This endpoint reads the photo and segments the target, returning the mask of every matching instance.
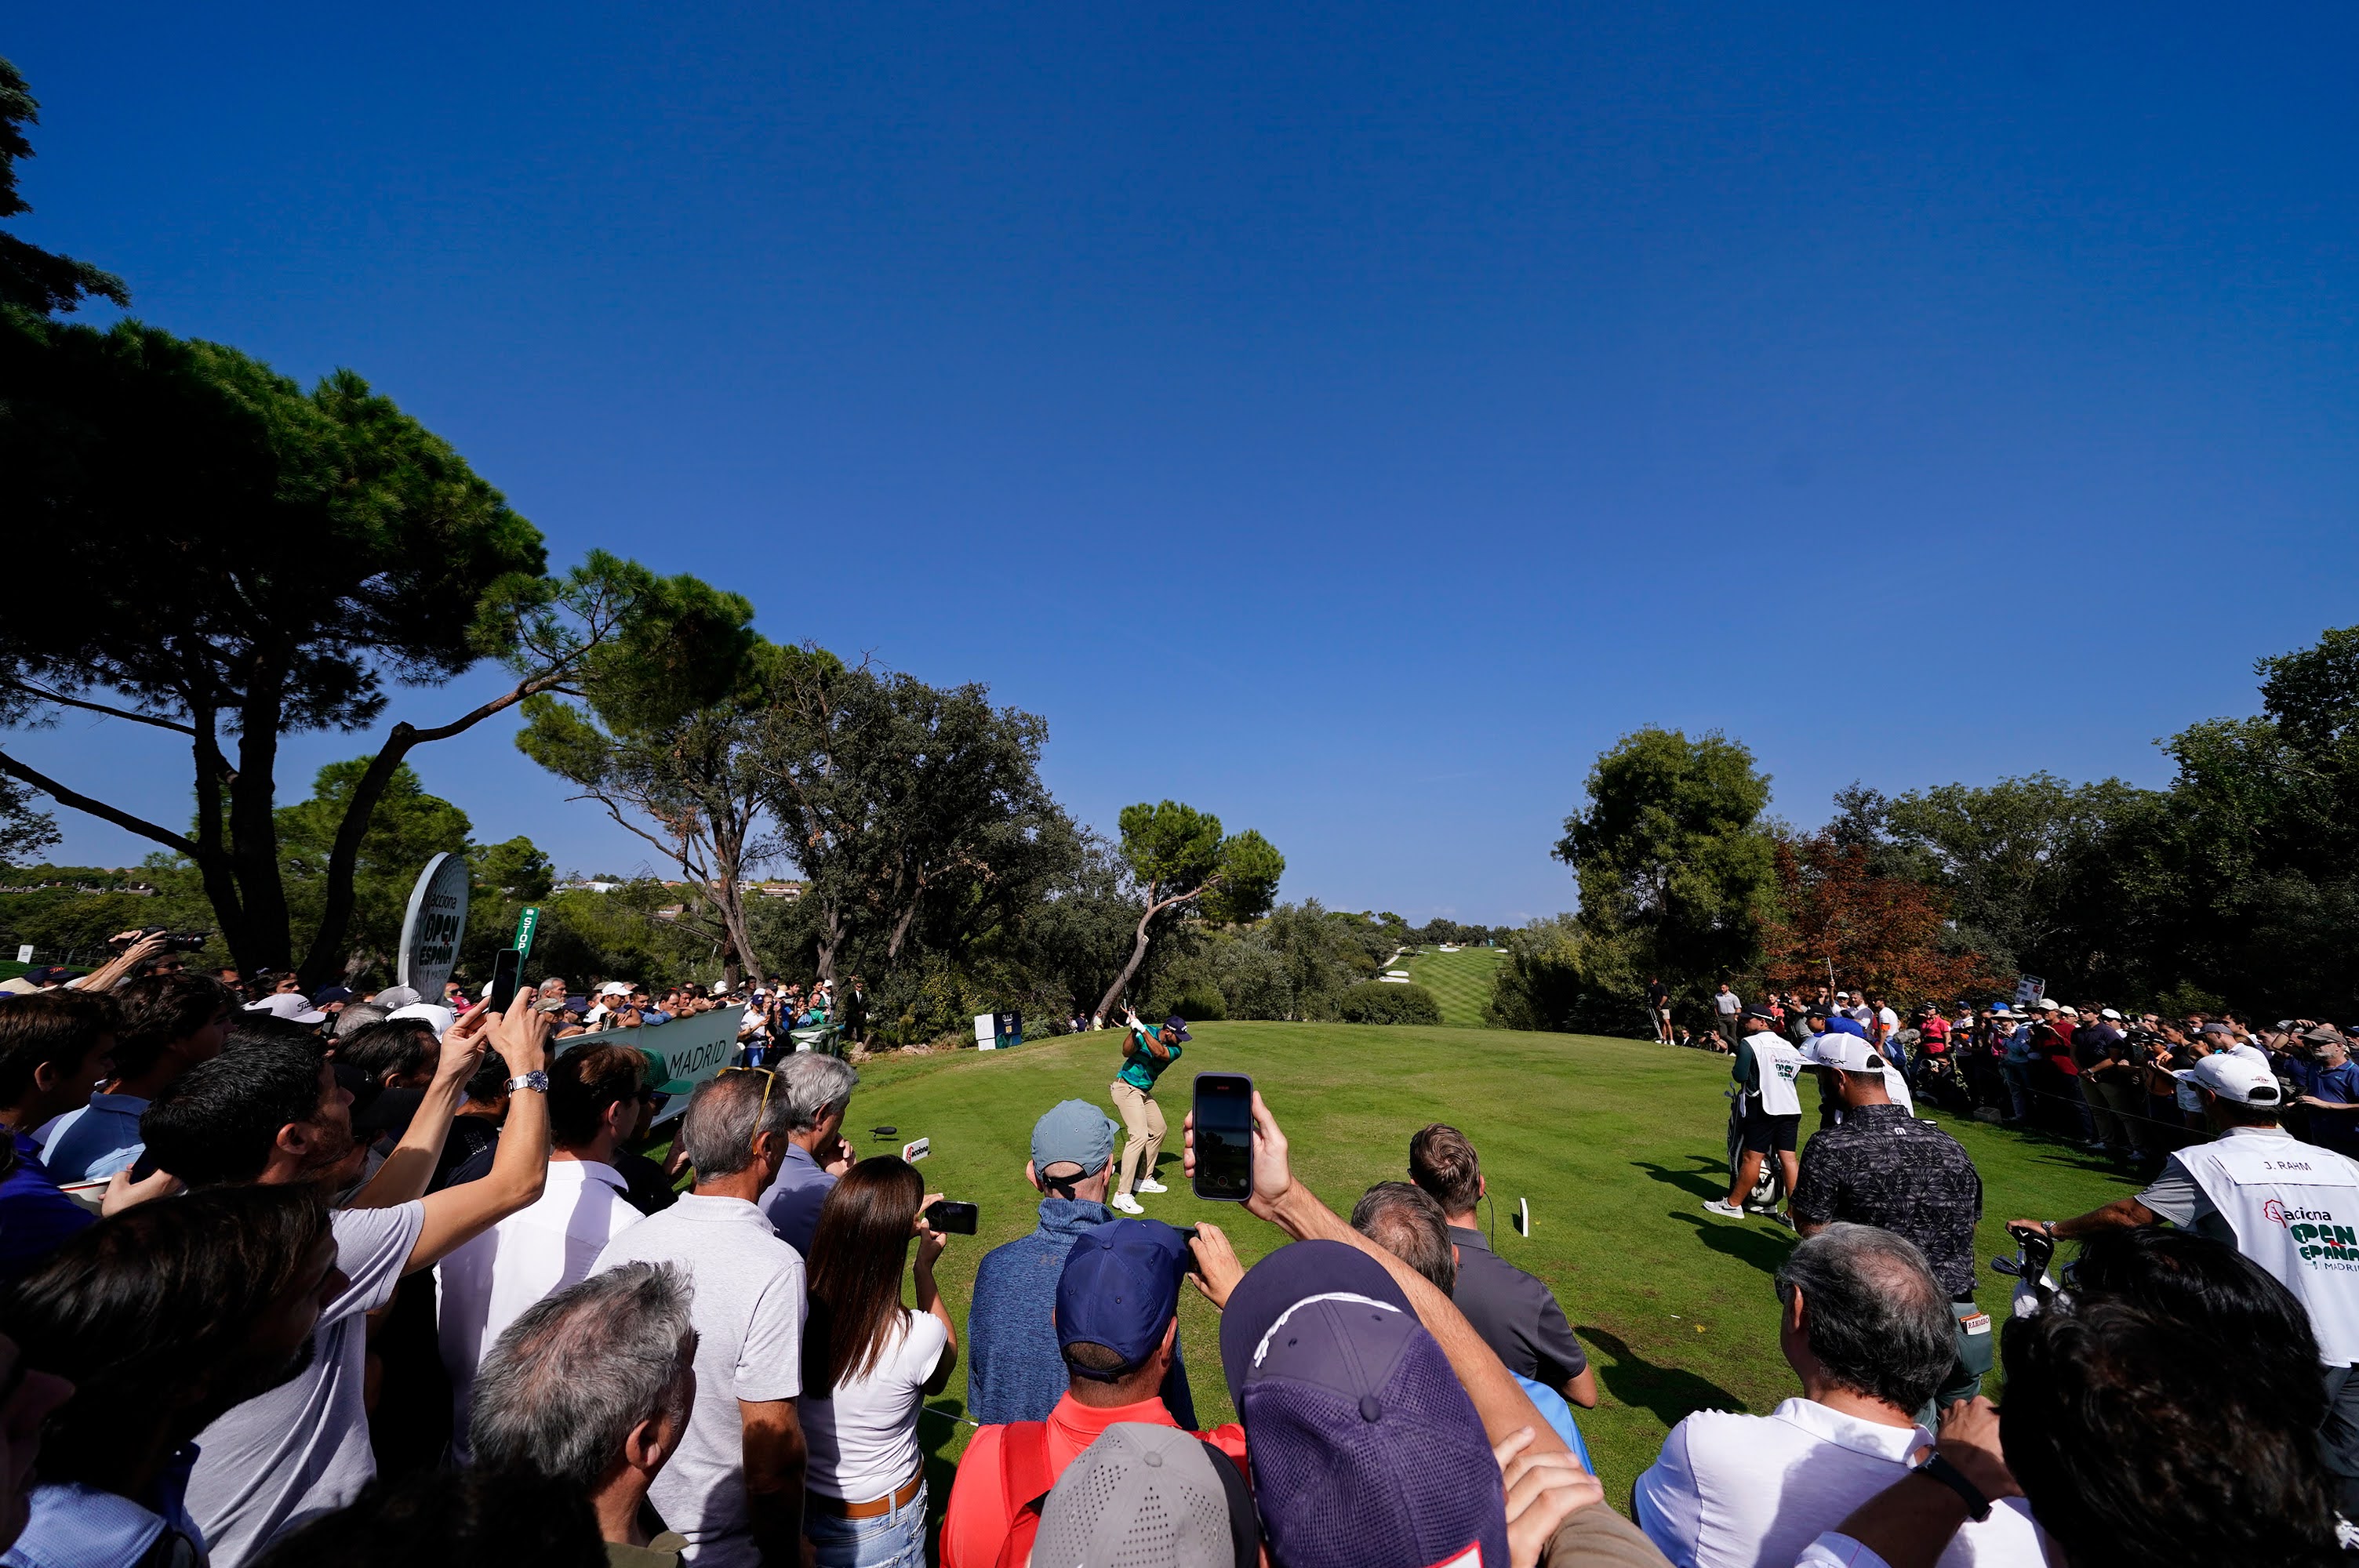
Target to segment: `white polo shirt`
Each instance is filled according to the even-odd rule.
[[[1935,1441],[1926,1428],[1878,1425],[1799,1397],[1786,1400],[1767,1418],[1707,1410],[1687,1416],[1669,1435],[1657,1463],[1638,1477],[1634,1492],[1635,1516],[1641,1530],[1677,1568],[1763,1568],[1790,1564],[1823,1532],[1835,1530],[1854,1509],[1906,1474],[1913,1455]],[[1998,1500],[1987,1520],[1964,1524],[1938,1562],[1947,1568],[2043,1568],[2038,1535],[2021,1498]]]
[[[475,1371],[500,1335],[523,1313],[542,1299],[587,1277],[606,1245],[645,1217],[625,1199],[626,1183],[618,1172],[602,1162],[551,1160],[542,1196],[450,1254],[436,1267],[439,1346],[453,1391],[454,1451],[463,1464],[469,1456],[466,1435]]]

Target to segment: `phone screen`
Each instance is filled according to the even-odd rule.
[[[504,1013],[512,1002],[517,989],[523,956],[513,947],[498,950],[495,957],[491,987],[487,1000],[488,1005],[494,1013]]]
[[[1205,1073],[1195,1078],[1193,1108],[1194,1194],[1202,1200],[1243,1202],[1252,1191],[1252,1081],[1245,1075]]]
[[[977,1233],[979,1212],[977,1205],[970,1203],[946,1199],[937,1201],[926,1209],[925,1217],[929,1227],[939,1232],[946,1234],[973,1235]]]

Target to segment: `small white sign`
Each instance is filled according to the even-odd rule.
[[[905,1162],[913,1163],[926,1158],[929,1152],[929,1139],[920,1138],[904,1144],[901,1156]]]
[[[16,961],[19,963],[29,964],[33,958],[34,949],[32,944],[25,944],[18,946]]]

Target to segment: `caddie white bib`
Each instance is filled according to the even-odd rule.
[[[1804,1064],[1799,1051],[1777,1035],[1763,1033],[1751,1035],[1747,1041],[1755,1055],[1763,1113],[1771,1116],[1799,1114],[1800,1108],[1796,1084]]]
[[[2359,1360],[2359,1166],[2334,1152],[2286,1137],[2229,1136],[2180,1151],[2176,1157],[2237,1237],[2238,1249],[2293,1292],[2308,1312],[2324,1364],[2345,1367]]]

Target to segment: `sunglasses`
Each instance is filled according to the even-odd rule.
[[[734,1065],[722,1067],[718,1076],[737,1073],[759,1074],[765,1082],[760,1108],[757,1112],[757,1129],[761,1119],[766,1112],[766,1105],[777,1078],[776,1071],[765,1066],[751,1066]]]

